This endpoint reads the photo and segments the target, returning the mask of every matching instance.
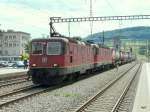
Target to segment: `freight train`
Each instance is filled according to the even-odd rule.
[[[99,70],[106,67],[115,65],[116,63],[121,64],[127,63],[132,61],[135,59],[132,54],[131,52],[119,51],[109,48],[97,45],[98,44],[91,44],[71,39],[67,38],[57,37],[53,38],[45,39],[36,39],[32,40],[32,44],[30,56],[30,65],[29,63],[30,68],[28,73],[31,75],[33,83],[38,84],[45,85],[49,85],[53,84],[58,83],[68,78],[75,78],[80,77],[81,74],[86,73],[90,73],[94,71]]]

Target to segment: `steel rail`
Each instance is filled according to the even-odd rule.
[[[11,93],[5,94],[0,96],[0,99],[6,98],[14,95],[20,93],[20,92],[29,91],[35,88],[39,87],[39,85],[35,86],[32,85],[32,86],[29,87],[28,85],[28,87],[23,89],[23,88],[14,92],[9,92]],[[0,108],[3,108],[1,107],[6,106],[10,104],[20,100],[28,97],[33,95],[33,94],[37,94],[35,93],[31,93],[31,94],[22,96],[18,98],[9,100],[10,101],[6,101],[0,102]]]
[[[38,87],[39,86],[31,85],[29,86],[23,87],[12,91],[5,94],[0,94],[0,99],[4,97],[6,97],[10,95],[12,95],[16,93],[25,91],[31,89],[36,88],[34,87]]]
[[[5,79],[0,81],[0,84],[6,83],[18,80],[18,79],[21,80],[19,79],[24,79],[28,77],[26,76],[22,76],[13,78],[7,79]]]
[[[15,98],[12,99],[8,101],[1,103],[0,101],[0,109],[4,107],[10,105],[8,104],[12,104],[19,101],[27,98],[30,97],[40,94],[53,90],[60,88],[68,84],[68,81],[67,83],[63,83],[59,85],[55,85],[51,87],[45,88],[41,90],[37,90],[36,92],[32,92],[23,96],[22,96]],[[38,84],[36,88],[36,86],[32,88],[28,88],[24,90],[21,90],[20,93],[25,91],[26,92],[31,91],[33,89],[38,89],[38,87],[40,87]],[[18,89],[18,92],[16,92],[17,95],[19,91]],[[13,95],[15,94],[11,93],[9,93]],[[8,95],[3,95],[6,96]]]
[[[133,82],[140,69],[142,65],[141,63],[138,69],[133,77],[126,87],[121,95],[116,103],[111,111],[112,112],[118,112],[118,110],[120,106],[120,105],[128,91],[131,86],[131,85]]]
[[[132,67],[133,69],[136,65],[136,64],[123,73],[118,77],[108,83],[97,93],[91,98],[81,106],[73,112],[81,112],[85,109],[93,102],[100,96],[109,88],[114,84],[126,74],[131,70],[132,70]]]
[[[10,97],[10,100],[5,102],[4,100],[4,102],[0,104],[0,109],[4,107],[10,105],[8,104],[12,104],[21,100],[25,99],[29,97],[33,97],[32,96],[46,92],[57,89],[58,88],[62,87],[68,84],[69,83],[70,83],[69,81],[68,83],[64,83],[59,85],[53,86],[45,89],[39,90],[35,92],[31,92],[30,94],[26,94],[26,95],[11,99]],[[21,90],[23,92],[23,91],[27,92],[32,90],[34,87],[32,88],[26,88],[26,90],[22,90],[21,89],[16,91],[15,93],[17,94],[19,91],[21,94]],[[7,95],[3,94],[2,96],[1,94],[1,98],[5,97],[7,98],[9,97],[6,97]],[[9,96],[9,94],[11,95],[15,95],[13,93],[8,93]],[[35,89],[39,89],[37,88],[35,87]],[[132,68],[134,67],[133,65]]]
[[[10,82],[5,82],[4,84],[0,84],[0,88],[7,86],[8,86],[21,83],[30,81],[32,80],[26,80],[26,77],[23,78],[18,80],[19,79],[13,80],[15,82],[8,81]]]

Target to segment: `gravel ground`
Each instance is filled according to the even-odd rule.
[[[132,112],[134,102],[135,98],[138,85],[140,75],[141,71],[139,71],[137,76],[135,78],[128,91],[125,97],[124,98],[124,99],[121,104],[119,108],[119,111],[117,112]]]
[[[15,84],[3,87],[0,88],[0,95],[4,94],[5,93],[10,92],[14,90],[15,90],[28,86],[32,85],[34,84],[30,81],[26,81],[28,82],[18,83],[20,84]]]
[[[29,98],[9,106],[1,109],[0,112],[65,112],[69,110],[71,108],[76,106],[80,103],[85,101],[90,97],[94,95],[98,90],[115,77],[118,76],[117,70],[115,69],[109,71],[99,74],[101,75],[96,75],[92,77],[88,78],[63,87],[55,90],[51,91],[32,97]],[[118,72],[122,71],[131,66],[131,64],[127,64],[120,67]]]
[[[135,66],[137,67],[135,67],[120,79],[108,89],[99,97],[98,96],[98,100],[97,98],[95,103],[94,101],[90,106],[85,109],[86,111],[83,112],[89,112],[89,110],[92,110],[92,112],[111,112],[113,107],[115,106],[115,104],[122,93],[126,87],[127,85],[133,77],[135,74],[138,67],[138,65]],[[101,108],[98,108],[99,107]]]

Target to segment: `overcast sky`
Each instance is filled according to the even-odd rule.
[[[0,28],[5,30],[10,29],[12,29],[26,32],[30,33],[33,38],[41,37],[43,35],[48,35],[49,33],[49,18],[54,16],[61,17],[86,17],[90,15],[89,12],[89,1],[91,0],[0,0],[0,24],[1,24]],[[150,0],[93,0],[93,16],[108,16],[127,15],[148,14],[150,14]],[[105,30],[109,30],[127,27],[138,26],[150,26],[150,20],[137,20],[135,21],[116,21],[98,22],[94,22],[93,25],[93,32],[99,32]],[[90,34],[90,28],[89,23],[85,22],[87,23],[71,23],[70,26],[70,30],[71,36],[80,36],[84,37]],[[64,23],[66,24],[55,24],[56,30],[65,35],[69,35],[68,28],[68,24]]]

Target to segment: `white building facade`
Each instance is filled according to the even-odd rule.
[[[25,46],[31,38],[29,33],[27,33],[19,31],[7,30],[9,31],[4,32],[6,31],[2,31],[0,34],[0,60],[14,61],[19,59],[19,56],[24,53],[25,53]]]

